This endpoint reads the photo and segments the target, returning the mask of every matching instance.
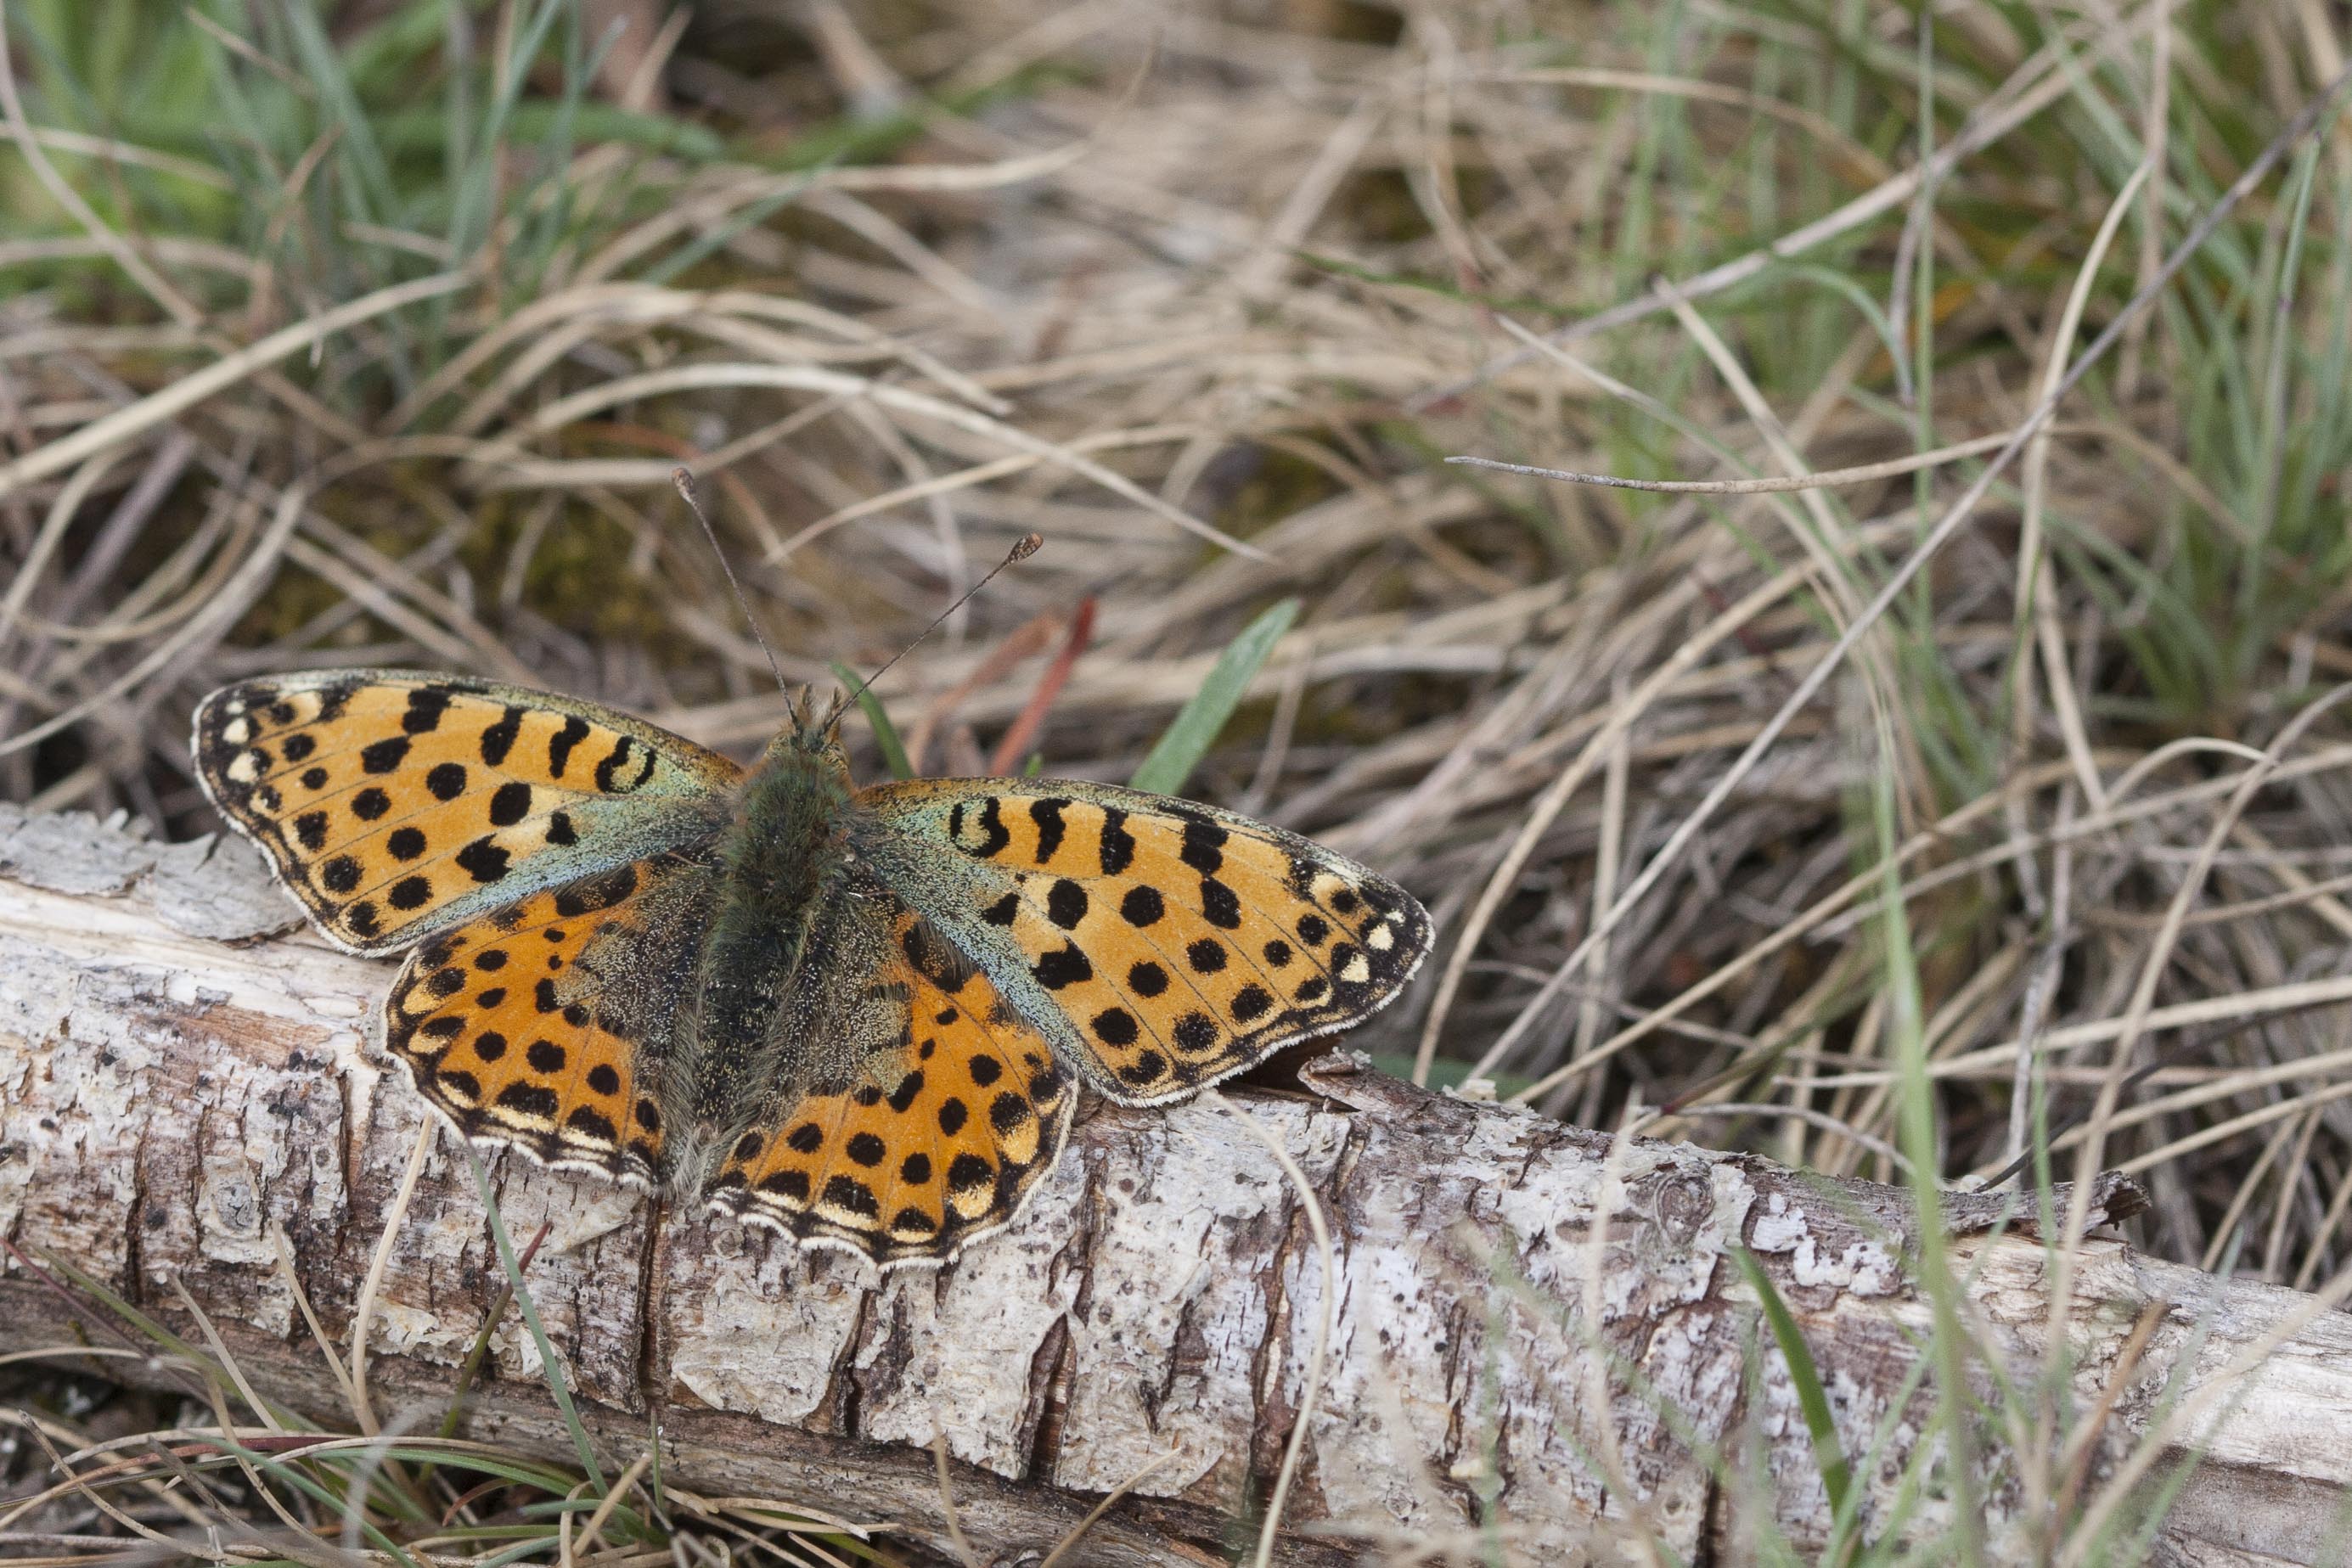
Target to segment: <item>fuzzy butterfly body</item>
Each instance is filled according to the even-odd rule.
[[[267,852],[280,880],[329,939],[356,953],[409,952],[385,1005],[385,1042],[431,1103],[470,1139],[514,1146],[539,1162],[703,1200],[714,1210],[891,1265],[940,1263],[1013,1218],[1065,1144],[1081,1082],[1122,1104],[1167,1103],[1254,1065],[1285,1045],[1358,1022],[1394,998],[1429,949],[1430,918],[1402,889],[1307,840],[1213,808],[1098,784],[1051,779],[922,780],[856,789],[832,727],[802,714],[751,770],[639,720],[559,696],[455,676],[359,669],[290,675],[226,687],[198,706],[194,747],[198,776],[221,812]]]

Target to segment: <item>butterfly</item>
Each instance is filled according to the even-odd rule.
[[[1285,1045],[1353,1025],[1392,1000],[1429,951],[1432,921],[1399,886],[1304,838],[1207,806],[1096,783],[1039,779],[918,779],[856,788],[837,731],[844,701],[819,717],[803,693],[785,728],[751,768],[623,713],[559,695],[444,674],[360,669],[289,674],[226,686],[195,709],[196,774],[222,816],[256,842],[324,937],[359,955],[408,954],[383,1004],[383,1041],[426,1100],[471,1141],[511,1146],[538,1163],[704,1202],[715,1212],[891,1266],[940,1264],[1014,1218],[1065,1145],[1081,1084],[1124,1105],[1166,1104],[1256,1064]]]

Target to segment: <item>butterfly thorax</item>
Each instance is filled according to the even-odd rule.
[[[692,1030],[696,1048],[683,1056],[692,1076],[682,1104],[691,1129],[706,1141],[719,1141],[756,1110],[756,1091],[771,1072],[786,1020],[782,1003],[807,947],[812,916],[851,870],[846,838],[852,783],[839,749],[793,731],[780,738],[744,781],[716,846],[720,873],[716,907],[700,969]]]

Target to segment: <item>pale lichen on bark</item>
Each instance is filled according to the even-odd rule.
[[[1862,1478],[1878,1508],[1891,1504],[1927,1406],[1901,1403],[1928,1323],[1906,1249],[1916,1224],[1903,1194],[1678,1145],[1610,1142],[1521,1111],[1431,1096],[1331,1056],[1310,1068],[1305,1093],[1090,1115],[1023,1220],[944,1272],[875,1279],[862,1265],[494,1156],[488,1166],[511,1234],[549,1228],[529,1284],[599,1440],[624,1460],[656,1423],[679,1484],[798,1500],[946,1542],[929,1445],[944,1433],[965,1532],[997,1562],[1044,1550],[1104,1493],[1153,1467],[1077,1560],[1116,1563],[1221,1562],[1298,1420],[1324,1291],[1334,1291],[1332,1343],[1289,1511],[1286,1561],[1348,1561],[1362,1541],[1499,1538],[1517,1561],[1614,1560],[1622,1550],[1608,1523],[1638,1515],[1685,1562],[1737,1551],[1739,1507],[1764,1506],[1800,1545],[1824,1538],[1829,1506],[1792,1385],[1730,1255],[1748,1247],[1801,1319],[1850,1453],[1895,1434]],[[26,1251],[62,1257],[183,1327],[174,1281],[201,1304],[258,1386],[324,1416],[341,1404],[278,1266],[278,1230],[329,1333],[342,1337],[425,1111],[368,1040],[387,969],[284,931],[291,913],[240,844],[155,846],[89,820],[0,813],[0,1229]],[[2309,1560],[2352,1477],[2352,1332],[2332,1313],[2301,1325],[2208,1439],[2220,1463],[2192,1478],[2161,1543],[2179,1561]],[[2303,1300],[2163,1265],[2099,1239],[2084,1245],[2069,1333],[2078,1394],[2095,1399],[2142,1311],[2170,1303],[2116,1409],[2104,1465]],[[502,1278],[463,1150],[440,1138],[394,1247],[369,1337],[377,1410],[437,1409]],[[2046,1251],[2031,1236],[1990,1234],[2007,1199],[1955,1196],[1943,1213],[1981,1335],[2014,1371],[2030,1368],[2048,1323]],[[558,1457],[565,1450],[528,1336],[510,1320],[493,1336],[497,1374],[469,1415],[475,1434]],[[13,1266],[0,1276],[0,1351],[73,1342],[55,1297]],[[1296,1193],[1269,1153],[1233,1121],[1245,1110],[1292,1152],[1331,1223],[1337,1274],[1327,1281]],[[1985,1521],[1998,1542],[2017,1500],[1994,1484]],[[1725,1482],[1731,1466],[1755,1466],[1764,1496]]]

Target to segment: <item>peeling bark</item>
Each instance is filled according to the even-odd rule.
[[[1851,1454],[1895,1432],[1864,1484],[1884,1516],[1928,1406],[1896,1406],[1923,1344],[1928,1308],[1906,1272],[1915,1218],[1904,1193],[1677,1145],[1611,1141],[1521,1111],[1423,1093],[1334,1053],[1306,1070],[1307,1092],[1145,1112],[1098,1106],[1022,1221],[945,1272],[875,1279],[863,1264],[504,1160],[490,1168],[510,1228],[551,1228],[529,1281],[600,1443],[624,1464],[659,1425],[668,1474],[708,1490],[795,1499],[947,1549],[929,1443],[945,1429],[962,1530],[993,1562],[1033,1562],[1108,1491],[1160,1462],[1074,1559],[1115,1565],[1213,1563],[1277,1467],[1296,1419],[1325,1291],[1336,1291],[1330,1354],[1291,1500],[1281,1562],[1353,1562],[1368,1542],[1477,1540],[1490,1516],[1517,1561],[1618,1560],[1634,1512],[1685,1562],[1738,1557],[1741,1508],[1767,1506],[1800,1545],[1825,1538],[1829,1509],[1792,1386],[1727,1250],[1750,1247],[1801,1322]],[[331,1335],[348,1336],[360,1285],[426,1111],[367,1038],[389,967],[334,953],[303,931],[242,842],[155,846],[83,817],[31,818],[0,806],[0,1230],[24,1250],[68,1259],[174,1326],[186,1326],[171,1282],[186,1287],[261,1392],[331,1420],[341,1404],[278,1267],[276,1228]],[[2352,1318],[2328,1312],[2304,1320],[2202,1431],[2206,1452],[2158,1542],[2176,1563],[2312,1562],[2330,1544],[2352,1481]],[[2093,1479],[2309,1298],[2161,1263],[2102,1239],[2082,1248],[2069,1333],[2077,1397],[2097,1399],[2144,1311],[2163,1313],[2094,1454]],[[370,1335],[378,1415],[438,1410],[501,1278],[463,1151],[437,1140],[395,1248]],[[1981,1336],[2019,1376],[2038,1364],[2049,1315],[2044,1252],[1993,1196],[1954,1196],[1943,1214]],[[557,1458],[569,1453],[527,1337],[510,1319],[493,1338],[497,1373],[471,1405],[472,1435]],[[0,1352],[73,1342],[58,1298],[12,1264],[0,1270]],[[1326,1280],[1297,1197],[1235,1108],[1259,1118],[1305,1170],[1335,1233],[1337,1274]],[[1985,1527],[1998,1548],[2024,1504],[1990,1456]],[[1727,1484],[1685,1442],[1693,1432],[1759,1479],[1759,1493]],[[2126,1218],[2138,1192],[2110,1179],[2094,1196],[2101,1219]],[[1590,1461],[1612,1453],[1633,1501]]]

